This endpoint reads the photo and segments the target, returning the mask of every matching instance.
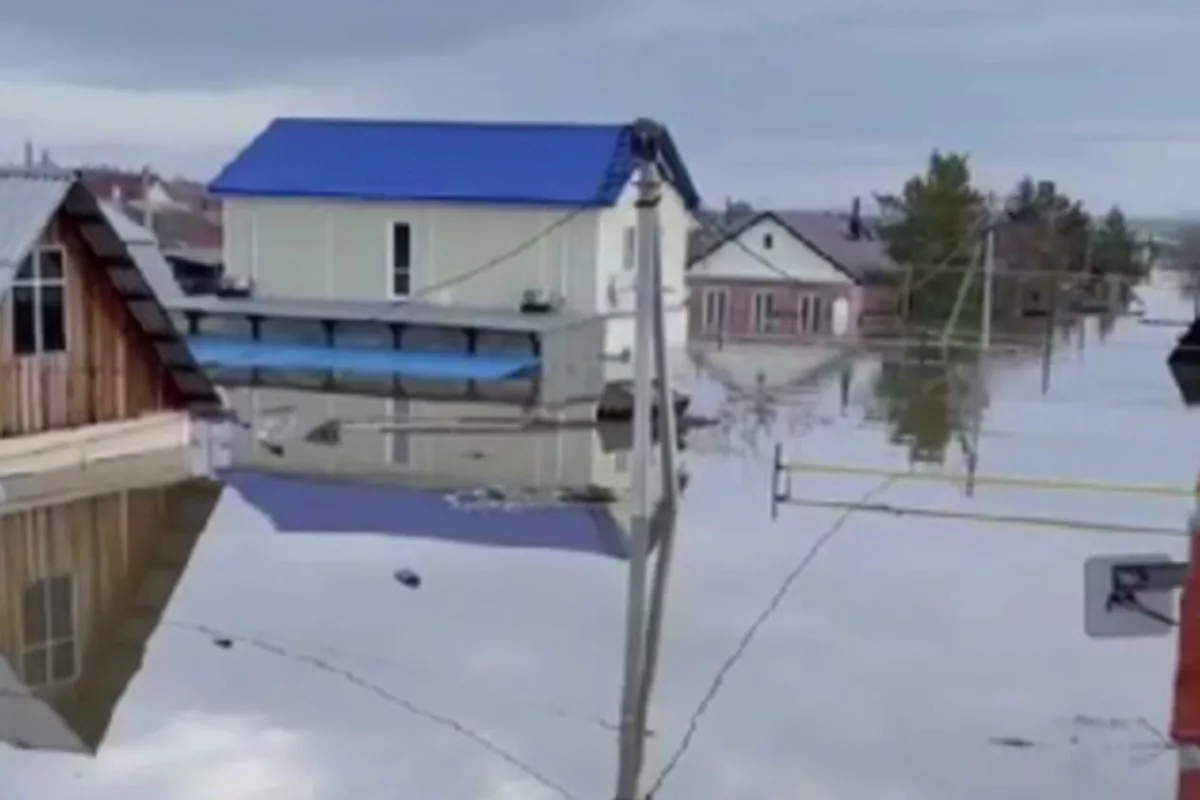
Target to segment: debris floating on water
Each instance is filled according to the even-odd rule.
[[[421,584],[421,578],[415,571],[405,568],[396,570],[394,577],[396,581],[409,588],[414,589],[419,588]]]
[[[1005,747],[1022,749],[1035,747],[1036,743],[1031,740],[1019,737],[991,737],[988,741],[993,745]]]

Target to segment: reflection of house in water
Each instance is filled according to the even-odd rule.
[[[771,391],[809,385],[850,360],[852,356],[843,345],[809,345],[802,347],[785,348],[769,345],[728,345],[723,347],[693,347],[691,353],[699,369],[713,377],[726,386],[743,392],[761,388]]]
[[[261,432],[257,442],[248,437],[234,446],[234,466],[225,479],[281,530],[297,532],[383,533],[482,544],[587,551],[624,558],[632,509],[629,438],[599,431],[593,423],[590,406],[542,416],[538,430],[520,427],[529,418],[523,409],[497,404],[387,399],[264,388],[241,388],[228,390],[229,403]],[[656,479],[652,499],[657,502],[660,482]],[[280,449],[262,446],[264,437]]]
[[[8,485],[8,501],[0,507],[0,740],[22,748],[92,754],[99,749],[120,698],[141,666],[147,642],[157,625],[220,495],[219,484],[190,478],[182,455],[173,454],[110,462],[80,472],[44,474],[21,485]]]

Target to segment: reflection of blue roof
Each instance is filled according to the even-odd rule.
[[[223,474],[224,481],[270,519],[281,533],[377,533],[454,541],[470,544],[566,550],[626,558],[625,533],[604,506],[575,504],[506,506],[467,502],[453,493],[415,489],[388,484],[353,482],[349,480],[278,475],[234,469]]]

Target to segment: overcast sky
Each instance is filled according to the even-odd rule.
[[[843,205],[855,194],[895,187],[933,146],[969,150],[981,174],[1001,187],[1028,170],[1054,177],[1098,206],[1120,201],[1136,211],[1160,213],[1198,208],[1191,189],[1200,183],[1200,117],[1190,104],[1194,44],[1200,31],[1200,5],[1191,0],[736,0],[456,0],[439,3],[308,0],[176,4],[137,0],[113,0],[93,7],[73,0],[45,0],[8,6],[0,23],[0,152],[16,158],[26,135],[51,148],[59,159],[143,163],[207,178],[271,117],[281,114],[609,121],[651,114],[669,123],[706,197],[715,202],[731,194],[774,205]]]

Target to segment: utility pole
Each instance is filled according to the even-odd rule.
[[[646,635],[644,665],[637,707],[636,722],[638,749],[637,762],[640,766],[644,761],[645,732],[649,729],[648,716],[656,673],[665,615],[665,606],[675,541],[675,524],[679,498],[678,472],[676,466],[678,432],[667,342],[662,270],[661,247],[656,247],[654,261],[655,292],[653,296],[655,369],[657,380],[658,429],[662,514],[656,516],[662,521],[653,532],[658,538],[654,577],[650,591],[650,607]]]
[[[648,563],[652,512],[650,490],[653,431],[654,383],[652,375],[654,351],[649,345],[655,333],[654,295],[657,291],[658,207],[662,191],[657,162],[659,139],[658,125],[639,119],[633,126],[633,146],[637,167],[636,235],[638,244],[636,269],[633,406],[633,437],[631,546],[627,596],[624,671],[621,710],[616,800],[638,800],[641,743],[645,728],[639,729],[639,702],[645,662]]]

